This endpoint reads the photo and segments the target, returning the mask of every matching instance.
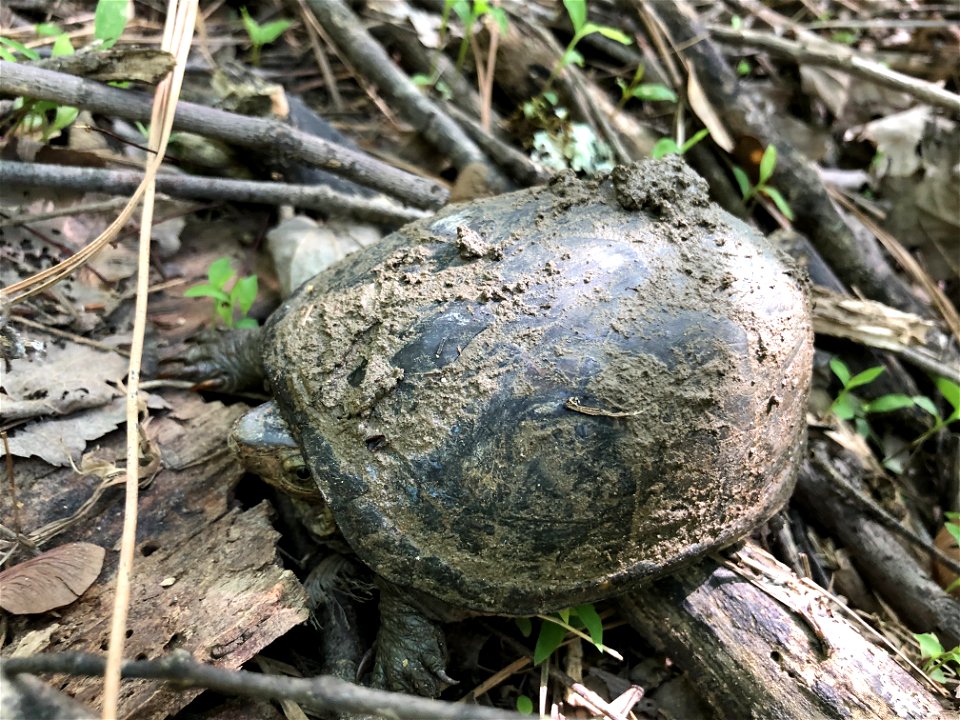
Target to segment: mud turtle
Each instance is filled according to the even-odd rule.
[[[378,642],[378,677],[389,686],[433,694],[444,679],[441,638],[419,614],[444,617],[442,608],[511,615],[534,614],[611,596],[742,537],[781,508],[790,494],[802,447],[812,351],[811,324],[803,284],[764,238],[708,201],[704,182],[678,160],[620,166],[604,181],[581,181],[564,174],[547,186],[448,207],[434,217],[409,225],[309,280],[276,311],[242,357],[258,359],[275,401],[240,421],[233,441],[258,452],[258,467],[280,484],[296,490],[304,463],[348,544],[384,582],[380,611],[394,615]]]

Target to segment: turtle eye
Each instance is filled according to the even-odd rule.
[[[282,467],[283,472],[289,476],[293,476],[302,481],[306,481],[311,479],[311,474],[309,469],[301,459],[297,458],[287,460],[283,462]]]

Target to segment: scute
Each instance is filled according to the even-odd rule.
[[[269,322],[264,362],[276,398],[345,537],[363,561],[389,580],[469,610],[507,614],[542,612],[606,596],[740,538],[780,508],[789,496],[800,457],[812,351],[809,311],[802,283],[762,237],[706,201],[695,175],[674,162],[637,165],[601,183],[562,178],[551,186],[449,207],[436,216],[408,226],[307,282]],[[627,185],[649,181],[683,192],[627,193]],[[469,249],[462,244],[465,229],[473,240]]]

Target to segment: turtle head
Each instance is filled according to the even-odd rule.
[[[267,402],[248,412],[237,421],[229,437],[229,444],[249,472],[256,474],[273,486],[290,496],[310,502],[323,502],[323,497],[318,488],[296,442],[274,402]]]

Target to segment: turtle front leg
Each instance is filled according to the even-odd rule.
[[[385,582],[380,582],[380,626],[376,642],[376,658],[373,670],[372,683],[375,687],[428,697],[436,697],[447,687],[457,683],[445,672],[446,646],[444,633],[441,625],[429,618],[404,597],[403,591]]]
[[[161,359],[160,376],[197,381],[207,388],[228,392],[262,387],[264,372],[261,357],[261,328],[250,329],[216,330],[204,332],[183,354]]]

